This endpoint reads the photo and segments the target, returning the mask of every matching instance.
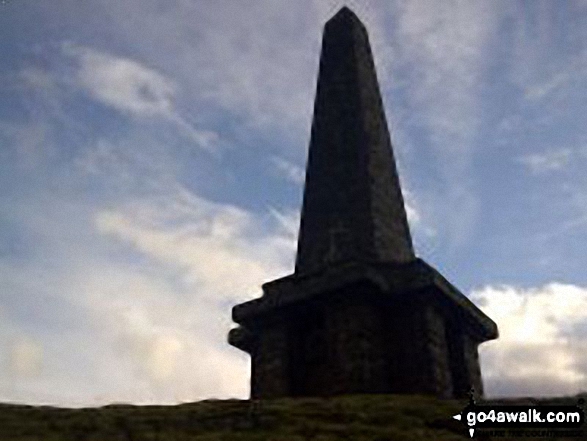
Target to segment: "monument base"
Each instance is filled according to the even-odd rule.
[[[251,354],[251,398],[265,398],[287,396],[326,396],[357,393],[383,393],[426,394],[446,398],[465,398],[472,386],[480,396],[483,392],[477,346],[484,341],[497,338],[497,326],[434,269],[419,258],[410,264],[346,263],[317,274],[302,276],[295,274],[263,285],[264,294],[261,298],[233,307],[233,319],[242,326],[229,333],[229,343]]]

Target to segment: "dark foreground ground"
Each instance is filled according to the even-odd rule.
[[[417,396],[379,395],[375,396],[348,396],[326,399],[284,399],[255,402],[243,400],[211,400],[173,406],[147,406],[111,405],[99,408],[71,409],[4,404],[0,404],[0,440],[119,441],[160,440],[243,441],[263,440],[282,441],[323,441],[346,440],[382,441],[401,440],[461,440],[470,439],[463,426],[450,417],[462,410],[468,400],[446,401]],[[531,399],[503,400],[508,404],[577,404],[578,397],[540,400]],[[524,434],[516,439],[578,439],[565,437],[531,438]],[[475,439],[495,439],[506,440],[511,438],[482,436]],[[584,435],[581,439],[587,439],[587,426]]]

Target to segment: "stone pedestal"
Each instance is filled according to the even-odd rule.
[[[235,307],[233,317],[242,327],[231,332],[230,343],[252,354],[252,398],[264,398],[286,396],[325,396],[354,393],[394,393],[435,395],[443,398],[466,397],[471,387],[483,394],[477,348],[480,342],[497,337],[496,325],[424,261],[418,260],[412,264],[398,265],[376,265],[350,263],[311,277],[290,276],[264,285],[264,297]]]

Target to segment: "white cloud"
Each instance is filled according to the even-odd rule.
[[[274,167],[275,167],[275,171],[278,175],[291,182],[298,185],[303,185],[305,181],[305,170],[304,168],[282,158],[275,156],[271,157],[271,161]]]
[[[547,82],[540,84],[536,84],[531,86],[526,89],[525,94],[526,99],[539,99],[552,92],[559,88],[569,81],[572,72],[566,71],[562,71],[564,72],[559,72],[552,76]]]
[[[408,220],[413,244],[416,254],[427,258],[434,255],[435,250],[438,245],[438,237],[434,222],[432,217],[427,209],[428,208],[421,198],[417,198],[413,191],[408,190],[404,187],[402,190],[407,218]]]
[[[184,400],[213,396],[245,396],[248,389],[246,356],[231,348],[225,343],[226,333],[230,327],[230,309],[219,305],[233,304],[258,296],[261,283],[290,273],[289,264],[293,256],[291,240],[284,232],[269,233],[261,226],[262,220],[241,209],[204,200],[179,188],[173,197],[141,200],[115,211],[101,211],[96,214],[96,226],[99,232],[117,240],[123,248],[129,247],[152,259],[156,268],[163,272],[170,271],[175,282],[188,297],[184,297],[175,288],[167,292],[156,287],[148,289],[135,283],[130,291],[122,286],[112,291],[112,300],[104,299],[103,288],[91,297],[101,306],[112,305],[108,314],[121,324],[118,332],[121,352],[130,351],[140,368],[138,374],[146,377],[155,390],[163,384],[181,396],[180,383],[191,384],[190,397],[183,393]],[[115,298],[115,291],[126,293],[123,297]]]
[[[407,202],[406,201],[405,207],[408,220],[410,224],[410,225],[414,226],[418,225],[421,220],[420,214],[419,213],[414,206]]]
[[[29,337],[25,336],[19,336],[9,345],[8,352],[8,371],[11,378],[20,378],[35,377],[39,375],[42,370],[43,352],[41,344]]]
[[[188,401],[213,397],[244,397],[248,391],[247,374],[248,367],[246,357],[226,344],[226,335],[230,327],[230,311],[226,304],[231,303],[220,293],[204,293],[202,287],[197,284],[185,285],[166,275],[165,265],[149,265],[148,271],[134,267],[117,268],[111,264],[92,271],[85,266],[76,269],[71,289],[76,290],[79,300],[92,317],[94,325],[90,330],[96,352],[100,354],[101,359],[96,361],[99,378],[95,387],[90,388],[89,392],[108,391],[98,402],[104,405],[108,400],[146,403]],[[81,395],[86,402],[91,398]],[[127,390],[129,384],[136,390]]]
[[[161,380],[167,380],[176,371],[178,359],[178,354],[182,351],[183,347],[182,343],[179,339],[172,336],[161,336],[154,339],[154,340],[148,349],[148,365],[150,370],[150,374],[155,378]]]
[[[185,94],[179,98],[189,107],[197,103],[207,108],[226,110],[239,119],[240,128],[251,129],[277,130],[301,140],[306,138],[310,123],[320,40],[320,19],[316,12],[321,2],[284,3],[267,0],[260,0],[245,5],[237,3],[231,4],[221,2],[208,5],[173,0],[163,9],[154,1],[114,3],[108,7],[119,37],[131,43],[140,50],[143,59],[147,59],[171,72],[186,86]]]
[[[273,232],[267,220],[237,208],[209,202],[188,194],[172,194],[164,196],[138,199],[133,203],[95,212],[96,225],[85,224],[84,208],[74,205],[66,206],[54,195],[48,202],[50,209],[34,208],[34,219],[28,214],[27,223],[40,249],[51,247],[51,266],[44,265],[42,259],[11,266],[3,257],[0,267],[2,291],[7,293],[2,303],[3,315],[10,317],[10,332],[17,335],[30,324],[27,318],[32,313],[36,326],[43,326],[42,339],[36,345],[21,339],[10,351],[11,371],[20,375],[18,383],[10,384],[7,376],[0,377],[0,400],[77,406],[105,404],[109,402],[170,403],[216,397],[247,397],[249,364],[247,355],[226,344],[227,331],[231,328],[230,307],[243,300],[258,296],[263,282],[289,273],[293,253],[290,238]],[[34,308],[23,316],[17,299],[24,295],[32,305],[48,303],[57,307]],[[44,368],[41,377],[28,375],[38,371],[41,344]],[[98,236],[90,230],[99,226]],[[142,257],[136,263],[133,255]]]
[[[164,207],[136,204],[122,212],[106,211],[99,212],[96,218],[96,224],[99,231],[114,236],[163,264],[172,264],[185,271],[185,282],[196,283],[201,289],[202,295],[223,295],[235,299],[242,299],[258,293],[260,284],[288,271],[285,265],[284,256],[289,250],[288,238],[268,235],[261,237],[256,229],[257,221],[253,215],[235,207],[213,204],[182,190],[181,195],[169,204],[164,200],[160,200]],[[154,222],[162,212],[170,217],[175,209],[185,218],[187,212],[190,220],[172,228],[158,225]]]
[[[192,193],[178,183],[177,174],[181,173],[173,155],[168,155],[166,150],[127,141],[114,143],[103,140],[79,154],[63,171],[68,185],[57,185],[50,189],[40,187],[2,212],[24,237],[31,238],[30,251],[22,257],[0,256],[0,283],[2,318],[11,318],[0,322],[12,334],[19,335],[32,326],[40,328],[38,344],[42,346],[43,371],[38,377],[23,376],[18,383],[10,382],[8,376],[0,376],[0,400],[77,406],[105,404],[109,402],[170,403],[208,398],[246,397],[248,393],[249,360],[247,355],[229,346],[226,341],[227,332],[232,326],[230,308],[238,302],[258,296],[263,282],[289,273],[293,268],[294,247],[289,233],[267,212],[258,214],[230,205],[209,201]],[[21,345],[11,363],[23,372],[34,367],[35,352]],[[96,200],[86,192],[89,183],[99,196]]]
[[[410,228],[414,229],[421,225],[422,217],[420,211],[417,206],[416,200],[414,192],[404,189],[402,190],[407,218],[410,224]]]
[[[433,226],[430,225],[427,218],[427,222],[424,221],[424,216],[421,209],[421,203],[417,199],[414,192],[404,189],[402,190],[407,218],[412,232],[418,234],[422,233],[422,236],[430,238],[436,236],[436,231]]]
[[[539,288],[521,289],[510,286],[489,286],[471,293],[471,298],[480,304],[483,311],[498,324],[500,335],[499,339],[480,345],[481,361],[487,394],[492,396],[519,395],[532,396],[573,394],[587,389],[587,333],[577,331],[587,323],[587,288],[556,283],[551,283]]]
[[[275,219],[281,227],[280,232],[286,237],[290,238],[293,251],[297,249],[297,242],[300,224],[300,217],[301,213],[300,210],[294,210],[282,211],[273,207],[269,207],[269,212]]]
[[[64,44],[64,54],[75,58],[79,63],[79,68],[76,74],[78,84],[89,93],[91,97],[117,110],[136,117],[160,117],[175,124],[187,136],[202,148],[212,149],[218,138],[218,134],[212,131],[196,128],[182,117],[175,106],[176,97],[179,91],[178,84],[158,71],[131,59],[119,57],[87,47]]]
[[[553,150],[540,153],[529,154],[519,158],[518,161],[528,168],[533,174],[540,174],[555,171],[559,171],[565,168],[570,162],[574,152],[568,148],[560,148],[562,149]]]
[[[78,58],[80,65],[77,75],[79,83],[96,99],[119,110],[125,111],[134,115],[145,116],[170,115],[173,110],[173,101],[177,88],[176,84],[158,72],[130,59],[120,58],[88,48],[66,45],[65,52]]]

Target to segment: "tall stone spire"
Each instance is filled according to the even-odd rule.
[[[349,261],[406,263],[415,259],[408,223],[371,51],[365,27],[350,9],[344,7],[325,25],[314,109],[295,271],[302,274],[315,272],[334,264]]]
[[[497,325],[436,270],[421,259],[415,257],[366,30],[357,17],[347,8],[343,8],[325,26],[309,153],[296,266],[293,274],[263,284],[263,296],[232,307],[232,318],[239,325],[229,331],[228,342],[251,355],[251,398],[267,398],[289,396],[326,396],[357,393],[392,393],[429,394],[441,397],[465,397],[472,386],[479,395],[483,390],[477,347],[481,343],[498,337]]]

